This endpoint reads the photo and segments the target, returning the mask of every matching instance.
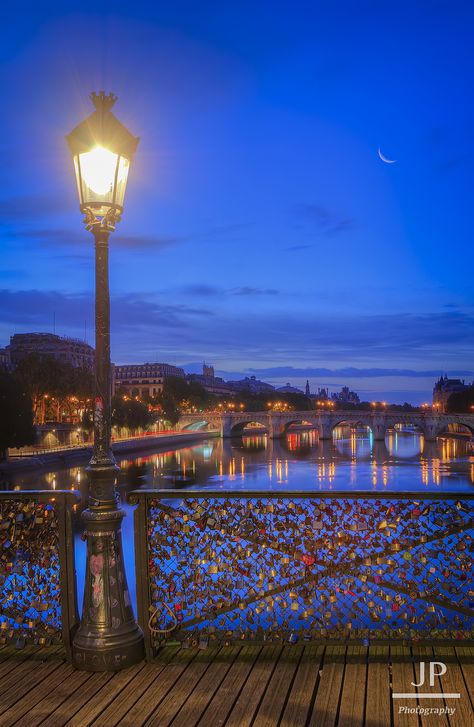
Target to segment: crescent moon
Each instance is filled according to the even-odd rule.
[[[397,160],[392,160],[388,158],[382,153],[380,148],[378,148],[378,155],[380,159],[384,162],[388,164],[392,164],[397,162]]]

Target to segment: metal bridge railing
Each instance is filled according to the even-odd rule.
[[[0,644],[12,643],[21,648],[28,643],[43,645],[53,643],[63,643],[69,658],[72,638],[78,623],[74,557],[74,542],[72,530],[72,507],[79,499],[79,493],[70,491],[13,491],[0,491]]]
[[[227,644],[233,641],[312,641],[328,643],[419,643],[468,642],[474,631],[474,594],[468,580],[473,560],[473,494],[402,493],[292,492],[136,490],[129,497],[130,503],[139,505],[135,512],[135,541],[138,619],[145,634],[147,657],[152,658],[158,646],[176,641],[204,647],[209,643]]]

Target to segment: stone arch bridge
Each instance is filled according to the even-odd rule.
[[[181,430],[193,429],[201,431],[206,429],[219,431],[220,437],[227,438],[241,435],[245,427],[252,424],[263,426],[270,438],[284,437],[290,425],[311,425],[318,433],[320,439],[331,439],[333,429],[342,424],[369,426],[372,431],[374,440],[384,440],[387,430],[398,424],[418,426],[427,441],[434,441],[438,436],[449,432],[449,425],[464,425],[474,436],[474,414],[447,414],[392,412],[368,412],[351,410],[347,411],[321,412],[314,411],[270,412],[210,413],[183,415],[176,426]]]

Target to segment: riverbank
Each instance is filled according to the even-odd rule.
[[[40,455],[16,457],[0,462],[0,472],[22,471],[58,468],[63,468],[68,466],[76,466],[86,463],[90,459],[92,452],[92,446],[85,446],[50,452],[45,452]],[[157,452],[190,444],[198,443],[210,438],[219,436],[218,431],[206,431],[204,432],[175,432],[171,434],[159,434],[152,436],[137,437],[112,443],[112,449],[115,455],[143,452],[152,449]]]

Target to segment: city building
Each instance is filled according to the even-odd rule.
[[[446,411],[446,407],[449,397],[453,394],[462,392],[469,388],[469,386],[464,380],[456,379],[449,379],[445,373],[435,384],[433,390],[433,396],[432,400],[433,404],[437,406],[438,410],[442,412]]]
[[[95,354],[93,348],[82,340],[66,337],[61,337],[53,333],[16,333],[10,339],[10,343],[7,349],[11,364],[14,368],[23,358],[31,354],[37,354],[41,357],[54,359],[61,362],[70,364],[78,368],[82,367],[93,370]]]
[[[274,392],[275,388],[271,385],[265,382],[259,380],[254,376],[246,377],[241,380],[227,382],[227,385],[235,392],[246,392],[254,394]]]
[[[224,396],[235,395],[235,391],[223,378],[215,376],[214,367],[203,362],[203,374],[188,374],[187,379],[188,381],[197,383],[210,393]]]
[[[360,399],[357,393],[350,390],[348,386],[343,386],[340,392],[332,394],[332,400],[339,403],[344,404],[356,404],[360,403]]]
[[[301,389],[291,386],[289,382],[287,382],[285,386],[277,388],[276,392],[280,393],[291,394],[304,394],[304,393]]]
[[[9,350],[6,348],[0,348],[0,370],[9,370],[10,368],[10,359]]]
[[[169,377],[176,377],[185,378],[185,374],[183,369],[175,366],[163,363],[143,363],[143,364],[115,365],[114,389],[116,393],[120,389],[124,389],[128,392],[130,396],[148,396],[153,397],[162,392],[164,380]]]
[[[329,392],[327,388],[318,387],[317,393],[311,393],[308,381],[305,388],[305,395],[313,401],[325,401],[329,399]]]

